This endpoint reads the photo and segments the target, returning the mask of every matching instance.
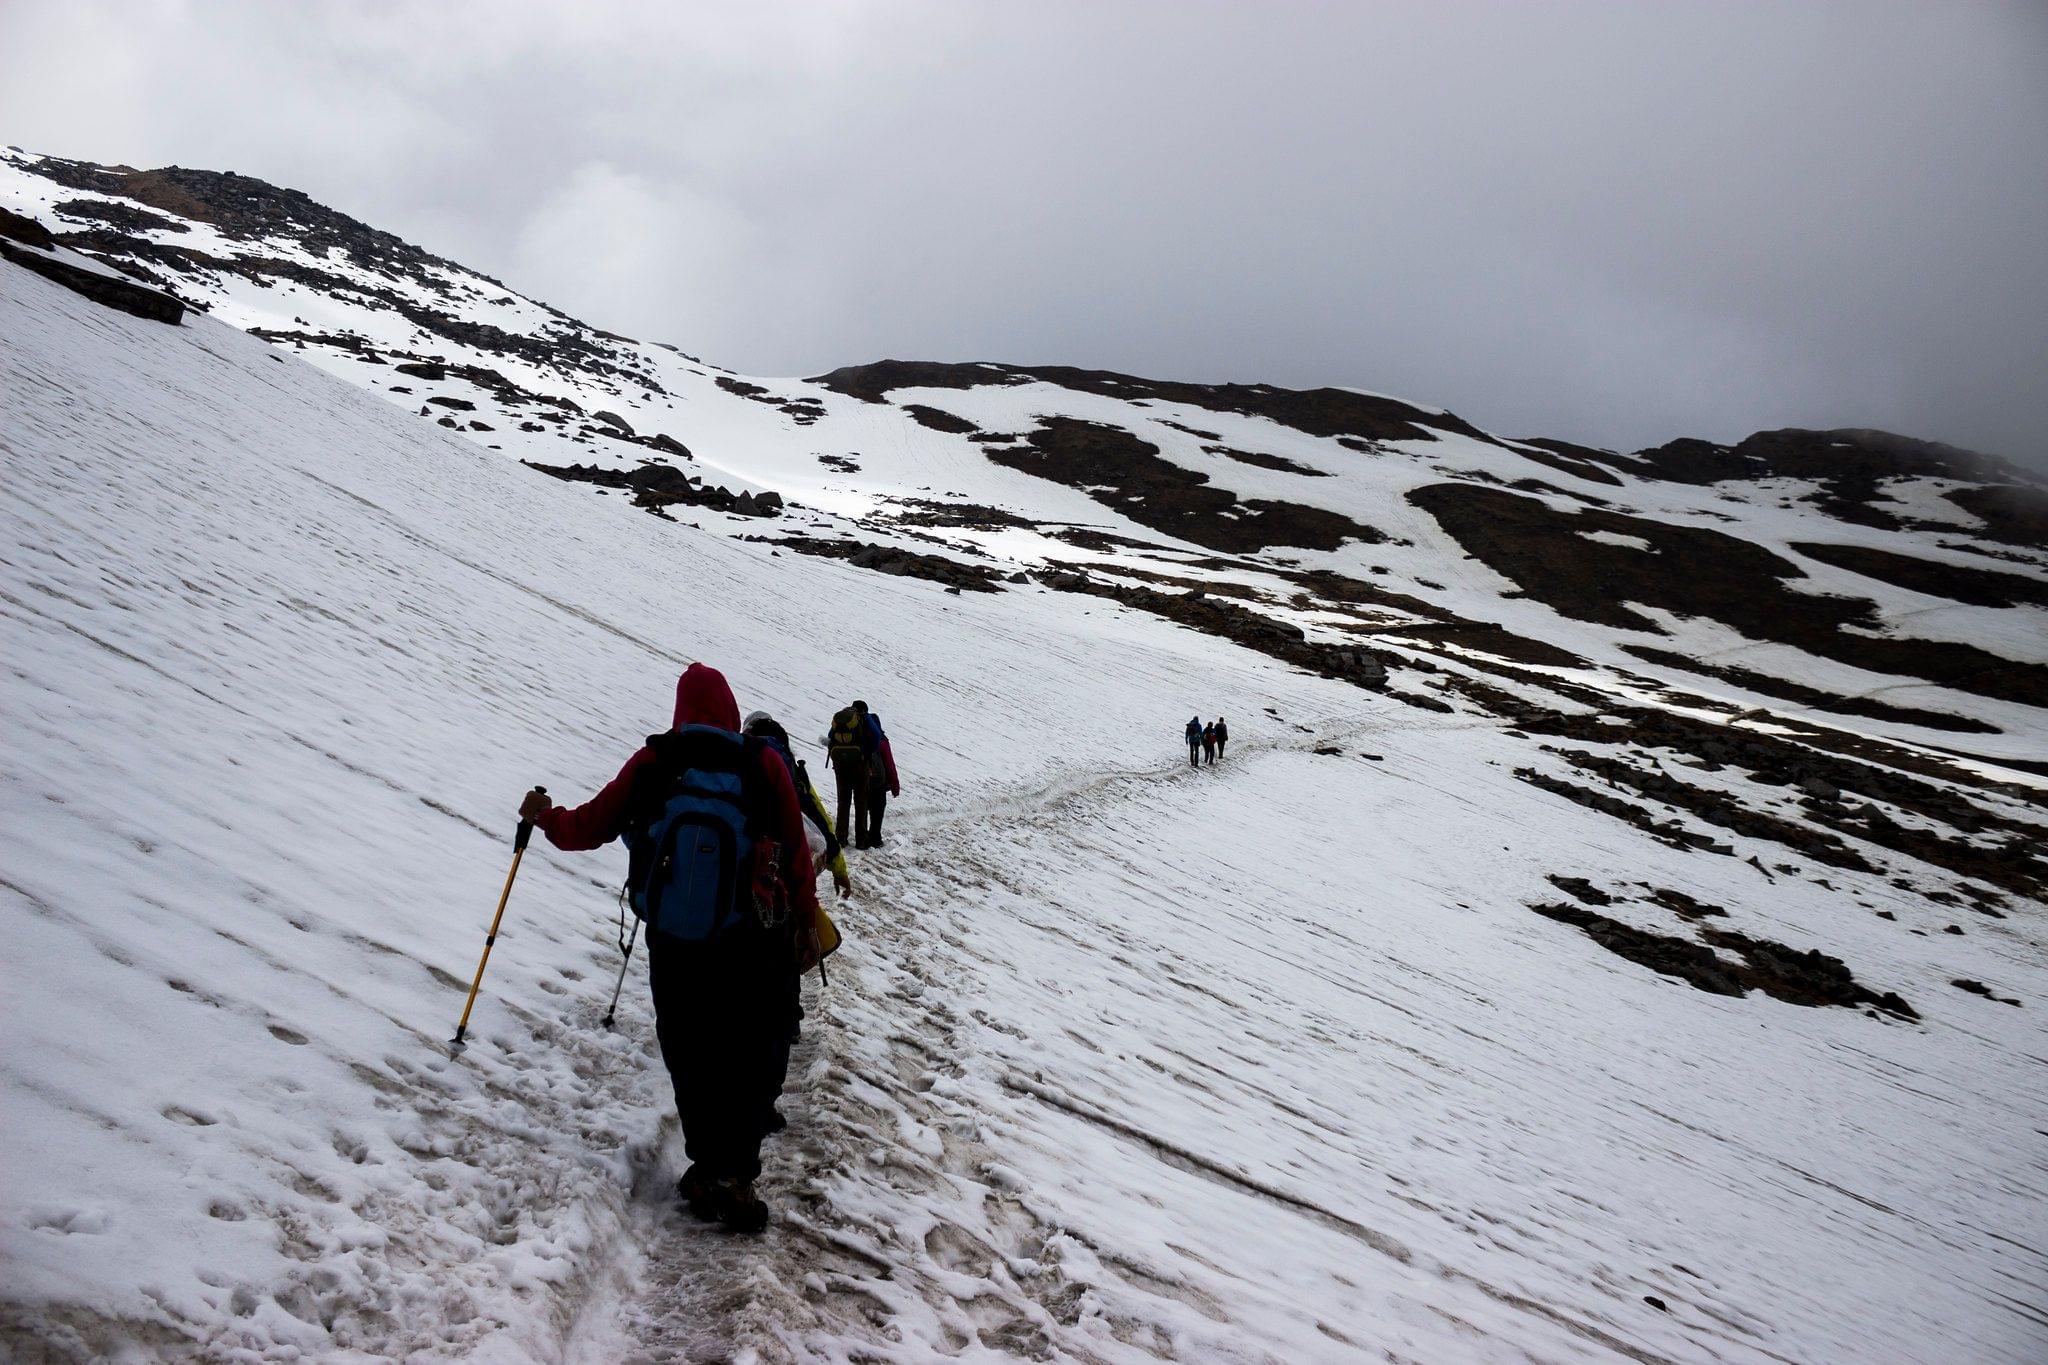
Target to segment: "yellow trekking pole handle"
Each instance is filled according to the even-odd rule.
[[[533,826],[531,822],[523,819],[518,824],[515,836],[515,853],[488,933],[483,951],[452,1044],[458,1049],[464,1046],[464,1035],[480,986],[525,849],[529,842]],[[532,792],[545,796],[545,787],[536,787]]]

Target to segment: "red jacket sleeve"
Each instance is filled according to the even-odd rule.
[[[787,855],[784,873],[793,908],[798,914],[814,918],[819,910],[815,886],[816,873],[796,793],[787,767],[777,754],[763,746],[760,752],[760,767],[776,809],[775,829]]]
[[[594,849],[616,838],[623,830],[627,801],[641,766],[649,760],[650,751],[643,747],[630,758],[611,782],[587,803],[574,808],[555,806],[543,813],[533,822],[557,848],[567,851]]]
[[[888,740],[885,736],[880,742],[879,752],[884,764],[891,796],[900,796],[901,792],[897,770],[893,757],[893,752]]]

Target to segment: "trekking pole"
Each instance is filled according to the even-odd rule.
[[[621,995],[634,943],[637,939],[638,923],[637,917],[623,943],[624,957],[615,990],[606,1015],[602,1021],[602,1026],[608,1031],[614,1027],[616,1007]]]
[[[515,853],[488,933],[483,951],[452,1044],[457,1049],[464,1047],[464,1035],[481,982],[525,849],[529,842],[533,826],[530,821],[523,819],[518,824],[515,836]],[[532,794],[545,795],[545,788],[536,786]]]

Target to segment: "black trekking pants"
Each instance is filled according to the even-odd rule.
[[[762,1131],[766,1133],[777,1102],[785,1086],[792,1049],[800,1036],[801,1021],[804,1013],[801,1003],[801,976],[792,970],[786,973],[779,1004],[784,1022],[773,1048],[773,1087],[763,1103],[761,1115]]]
[[[882,822],[889,796],[884,764],[878,759],[870,764],[870,775],[867,788],[867,802],[863,830],[863,842],[871,847],[880,843]]]
[[[1199,766],[1201,747],[1199,741],[1189,741],[1189,760],[1191,766]]]
[[[743,923],[710,942],[689,942],[653,932],[648,935],[647,956],[660,1046],[672,1083],[688,1157],[707,1179],[754,1180],[760,1173],[759,1153],[767,1113],[779,1092],[782,1066],[786,1064],[793,972],[787,949],[753,923]]]
[[[862,755],[833,753],[831,757],[837,791],[837,812],[835,836],[842,847],[861,847],[865,842],[849,839],[848,828],[850,807],[855,820],[854,829],[857,836],[866,830],[868,797],[867,762]]]

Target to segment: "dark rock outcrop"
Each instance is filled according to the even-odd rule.
[[[176,297],[131,281],[72,264],[52,254],[19,245],[12,241],[0,240],[0,257],[65,287],[103,306],[142,318],[172,325],[180,324],[186,305]]]
[[[1156,446],[1120,427],[1059,416],[1042,418],[1020,447],[986,449],[990,461],[1078,489],[1143,526],[1219,551],[1244,554],[1279,545],[1331,551],[1351,539],[1375,544],[1386,539],[1380,532],[1325,509],[1274,500],[1239,500],[1234,493],[1210,485],[1207,476],[1164,459]]]
[[[1462,547],[1534,598],[1572,619],[1661,635],[1663,630],[1629,603],[1716,620],[1754,639],[1774,641],[1872,671],[1914,677],[1974,694],[2048,707],[2048,666],[2003,658],[1969,644],[1859,633],[1846,627],[1874,630],[1881,624],[1869,599],[1794,591],[1786,583],[1806,576],[1796,564],[1754,543],[1714,529],[1676,525],[1599,509],[1560,510],[1537,498],[1468,483],[1443,483],[1412,490],[1407,500],[1429,512]],[[1594,531],[1641,542],[1647,547],[1589,539]]]

